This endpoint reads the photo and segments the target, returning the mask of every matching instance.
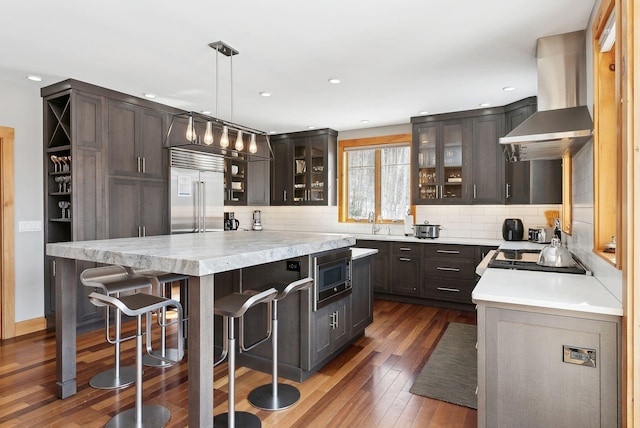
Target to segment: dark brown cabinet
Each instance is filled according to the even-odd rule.
[[[416,296],[420,295],[420,254],[422,244],[418,244],[399,242],[392,242],[390,285],[391,293],[399,295]]]
[[[471,131],[470,122],[466,119],[444,119],[440,115],[422,118],[412,119],[413,127],[412,173],[413,181],[412,198],[414,204],[442,204],[465,203],[469,202],[469,182],[471,178]]]
[[[373,270],[372,287],[374,292],[381,293],[388,293],[390,290],[389,282],[390,270],[391,244],[390,242],[367,240],[362,240],[358,239],[355,247],[377,249],[379,252],[373,255]]]
[[[162,147],[168,113],[174,110],[154,103],[74,80],[67,80],[41,89],[43,104],[43,116],[45,220],[44,229],[45,243],[67,241],[91,240],[167,233],[167,152]],[[79,274],[86,268],[95,267],[94,263],[76,262],[78,281],[77,320],[80,331],[100,324],[104,313],[88,302],[87,295],[91,290],[81,285]],[[49,328],[54,326],[56,262],[45,255],[45,314]]]
[[[423,269],[422,296],[428,298],[437,300],[452,301],[463,303],[471,303],[471,293],[475,285],[475,247],[449,244],[433,244],[424,246],[422,265]]]
[[[166,150],[163,150],[162,144],[166,133],[166,114],[161,112],[119,101],[109,100],[108,121],[109,155],[109,173],[113,176],[135,176],[148,178],[165,179],[167,174],[168,166],[166,156]]]
[[[352,338],[350,337],[351,327],[350,297],[346,297],[317,310],[311,320],[311,346],[310,355],[311,367],[315,367],[321,363]]]
[[[487,114],[472,118],[472,151],[473,155],[472,168],[472,175],[471,204],[503,204],[504,163],[505,164],[504,156],[498,142],[503,133],[504,125],[504,114]]]
[[[352,261],[351,271],[352,283],[351,309],[352,329],[351,337],[364,331],[365,327],[373,322],[373,291],[371,286],[373,277],[373,266],[374,262],[372,257],[365,257]]]
[[[316,130],[276,135],[271,137],[274,154],[274,161],[271,166],[271,205],[335,205],[336,201],[337,132],[330,129]]]

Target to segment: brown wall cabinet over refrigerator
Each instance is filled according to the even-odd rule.
[[[167,233],[167,153],[162,147],[168,114],[174,110],[156,103],[74,80],[67,80],[41,89],[43,104],[43,118],[45,219],[44,230],[45,243],[101,239]],[[77,318],[78,328],[82,330],[99,325],[104,313],[90,303],[86,296],[91,291],[83,287],[78,278]],[[45,315],[49,329],[55,325],[55,261],[45,255]],[[76,261],[76,275],[96,264]]]
[[[271,205],[336,205],[337,132],[331,129],[317,130],[275,135],[270,137],[274,153],[274,160],[271,166]]]

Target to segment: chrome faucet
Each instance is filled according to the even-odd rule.
[[[368,218],[368,222],[372,224],[372,235],[375,235],[380,229],[380,228],[376,223],[375,219],[375,215],[374,211],[371,211],[369,214]]]

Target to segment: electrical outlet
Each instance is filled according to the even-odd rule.
[[[290,271],[295,271],[299,272],[300,270],[300,261],[296,260],[289,260],[291,261],[287,261],[287,270]]]

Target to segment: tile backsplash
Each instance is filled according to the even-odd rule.
[[[502,223],[505,218],[520,218],[523,222],[526,231],[528,227],[546,225],[546,220],[544,212],[548,210],[559,210],[561,206],[555,205],[451,205],[447,206],[417,206],[415,223],[423,223],[427,221],[431,224],[441,224],[440,236],[451,237],[477,238],[502,240]],[[268,206],[264,207],[226,207],[226,211],[235,211],[235,216],[240,222],[240,228],[250,228],[252,223],[252,214],[254,209],[262,210],[262,223],[265,230],[282,230],[350,233],[371,233],[372,225],[368,223],[338,223],[338,210],[337,206],[323,207],[301,207]],[[392,235],[402,235],[404,231],[403,224],[399,223],[389,225],[380,225],[381,229],[379,233],[388,233]]]

